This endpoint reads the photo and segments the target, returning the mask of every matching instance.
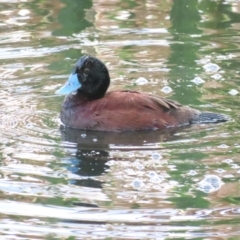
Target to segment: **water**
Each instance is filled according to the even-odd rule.
[[[162,1],[153,0],[141,1],[124,0],[102,1],[57,0],[53,1],[28,0],[16,1],[2,0],[0,7],[0,143],[0,192],[0,234],[5,239],[236,239],[240,234],[239,179],[240,173],[239,110],[239,22],[240,5],[237,0],[225,1],[194,0]],[[229,115],[232,120],[227,123],[215,125],[201,125],[161,132],[157,131],[120,133],[105,133],[67,130],[60,128],[58,115],[63,97],[53,94],[66,80],[76,60],[83,54],[93,54],[107,64],[112,78],[111,89],[129,89],[149,92],[173,99],[200,110],[220,112]]]

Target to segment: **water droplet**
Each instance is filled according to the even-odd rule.
[[[172,92],[172,91],[171,87],[167,86],[165,86],[160,90],[163,92],[167,94],[171,92]]]
[[[97,142],[98,141],[95,137],[93,140],[93,142]]]
[[[86,138],[87,135],[85,134],[81,134],[81,135],[82,138]]]

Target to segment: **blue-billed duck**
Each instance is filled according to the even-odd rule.
[[[116,131],[162,129],[187,125],[195,123],[213,123],[224,122],[228,120],[227,116],[219,113],[201,112],[198,110],[182,105],[177,102],[155,95],[136,91],[126,90],[111,91],[107,92],[110,82],[110,78],[108,70],[104,63],[95,57],[89,56],[83,56],[77,62],[68,80],[63,87],[56,91],[57,94],[68,95],[63,102],[60,116],[63,124],[67,127],[86,130],[109,131]]]

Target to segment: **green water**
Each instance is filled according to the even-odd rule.
[[[240,113],[239,86],[240,3],[236,0],[227,1],[193,0],[160,1],[154,0],[139,1],[125,0],[102,1],[76,0],[32,1],[2,0],[0,6],[0,177],[0,234],[3,239],[237,239],[240,235],[240,164],[239,117]],[[229,115],[232,120],[227,123],[215,125],[201,125],[161,132],[157,131],[122,133],[106,133],[60,129],[59,114],[62,98],[54,93],[66,80],[76,60],[84,54],[95,55],[108,65],[112,81],[110,89],[129,89],[157,94],[200,110],[218,112]]]

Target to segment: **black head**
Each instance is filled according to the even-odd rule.
[[[90,56],[82,56],[77,62],[68,80],[64,86],[55,93],[62,94],[68,94],[72,92],[77,90],[77,93],[86,98],[91,99],[95,99],[102,98],[105,94],[109,86],[110,82],[110,78],[108,70],[104,63],[98,59],[94,57]]]
[[[77,74],[79,82],[80,82],[81,86],[78,90],[78,93],[83,95],[91,99],[95,99],[102,98],[105,94],[110,84],[110,78],[108,70],[104,63],[102,62],[98,59],[94,57],[90,56],[82,56],[77,62],[75,66],[74,72]]]

